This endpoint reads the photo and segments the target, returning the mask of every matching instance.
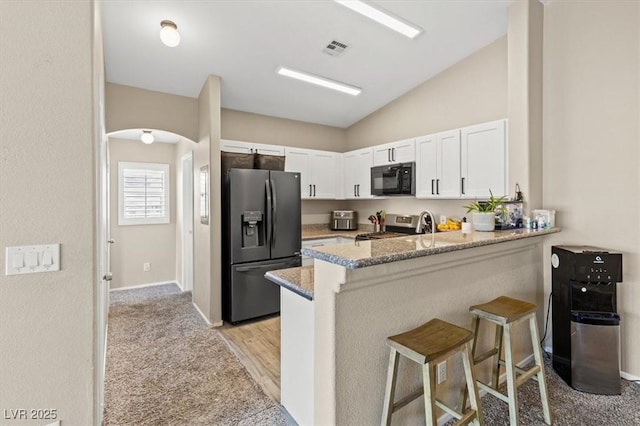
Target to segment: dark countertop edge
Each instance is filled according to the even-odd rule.
[[[280,286],[286,288],[303,297],[313,302],[313,293],[310,293],[304,290],[296,284],[286,280],[276,275],[271,272],[267,272],[264,277],[270,281],[271,281]]]
[[[560,232],[560,228],[553,228],[548,230],[542,230],[531,233],[522,234],[518,237],[514,237],[511,231],[494,231],[497,232],[509,232],[509,234],[497,237],[491,240],[477,241],[466,243],[453,244],[429,249],[419,250],[371,258],[351,260],[306,248],[302,248],[302,254],[334,264],[346,267],[348,269],[356,269],[394,262],[461,250],[471,248],[491,245],[506,242],[547,235]]]

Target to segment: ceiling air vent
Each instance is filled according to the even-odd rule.
[[[342,55],[351,47],[345,43],[334,40],[330,41],[323,50],[323,52],[331,56],[337,57]]]

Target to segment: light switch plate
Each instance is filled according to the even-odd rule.
[[[60,244],[46,244],[48,245],[27,246],[7,247],[6,252],[5,267],[6,275],[13,275],[33,273],[59,271],[60,269]]]

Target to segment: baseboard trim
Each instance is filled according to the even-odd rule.
[[[111,288],[110,287],[109,292],[114,292],[118,291],[136,289],[155,286],[170,284],[176,284],[182,290],[179,283],[177,281],[173,280],[172,281],[168,281],[149,283],[130,286],[123,287]]]
[[[211,324],[214,327],[222,327],[224,325],[224,321],[220,320],[221,321],[216,321]]]
[[[192,304],[205,322],[210,327],[212,326],[211,322],[208,319],[200,309],[193,301]]]
[[[455,418],[446,412],[438,418],[437,423],[440,426]],[[534,355],[533,353],[528,356],[518,363],[516,365],[521,368],[534,360]],[[499,383],[503,383],[506,382],[506,371],[500,375],[499,379]],[[488,393],[483,390],[479,390],[479,396],[482,397]]]

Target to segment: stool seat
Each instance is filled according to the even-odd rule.
[[[388,338],[388,345],[392,347],[405,356],[418,363],[424,364],[438,358],[456,348],[473,339],[473,333],[468,330],[446,322],[439,319],[433,319],[428,322],[414,329]]]
[[[530,314],[535,313],[536,309],[536,305],[528,302],[511,298],[505,296],[501,296],[489,302],[483,304],[471,306],[469,310],[473,315],[480,315],[502,324],[513,322]]]
[[[479,400],[479,396],[472,364],[471,350],[473,335],[471,331],[446,322],[436,318],[414,329],[387,338],[387,344],[390,348],[390,354],[381,425],[390,425],[392,414],[422,395],[424,399],[426,425],[431,426],[437,426],[437,408],[441,409],[458,420],[455,424],[460,426],[471,424],[480,426],[484,424]],[[463,365],[465,380],[465,388],[469,394],[470,409],[466,411],[466,403],[458,410],[437,399],[436,394],[436,366],[438,362],[443,361],[458,353],[462,354]],[[395,396],[399,358],[401,355],[421,365],[423,380],[423,387],[396,401]]]

